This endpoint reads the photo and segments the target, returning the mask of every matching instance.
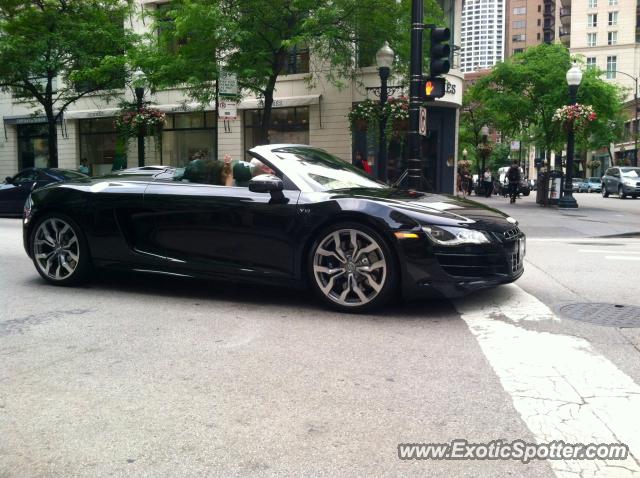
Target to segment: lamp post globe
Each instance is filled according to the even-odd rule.
[[[566,168],[566,173],[562,197],[558,200],[558,207],[563,208],[578,208],[577,200],[573,197],[573,174],[574,144],[575,142],[573,124],[567,131]],[[569,105],[575,105],[577,96],[578,89],[582,79],[582,71],[575,62],[572,67],[567,71],[566,78],[569,88]]]
[[[381,118],[379,124],[379,148],[377,172],[378,180],[387,181],[387,147],[385,134],[386,124],[388,119],[384,109],[386,103],[388,98],[388,92],[387,81],[389,77],[391,68],[395,58],[395,53],[390,47],[386,40],[383,45],[376,54],[376,63],[378,67],[381,82],[380,97]]]

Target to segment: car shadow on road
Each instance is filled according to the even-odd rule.
[[[296,289],[278,286],[217,280],[207,280],[177,277],[169,277],[135,273],[102,270],[97,273],[89,283],[77,287],[83,290],[86,295],[93,291],[97,293],[140,294],[148,296],[151,301],[163,298],[188,299],[201,303],[222,301],[241,305],[293,307],[300,311],[306,311],[312,313],[336,313],[323,305],[310,289]],[[390,318],[408,320],[430,320],[457,319],[458,315],[450,301],[438,299],[405,301],[398,298],[379,309],[361,314],[342,313],[346,317]],[[41,278],[34,277],[29,286],[58,288],[43,282]]]

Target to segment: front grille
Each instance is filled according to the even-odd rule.
[[[518,271],[522,266],[523,258],[521,254],[519,252],[518,248],[516,246],[515,251],[511,253],[510,261],[511,267],[511,272],[513,273]]]
[[[503,232],[503,236],[505,240],[510,240],[520,235],[521,231],[518,227]]]
[[[436,251],[435,255],[442,269],[449,275],[461,277],[484,277],[496,274],[507,274],[511,265],[507,263],[507,257],[502,253],[470,253],[452,252]]]

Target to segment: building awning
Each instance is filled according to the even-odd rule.
[[[3,120],[4,124],[13,124],[17,125],[32,124],[38,124],[47,123],[47,117],[43,115],[15,115],[11,116],[7,115],[8,116],[3,116]],[[62,119],[60,115],[57,120],[60,123]]]
[[[305,106],[315,104],[319,104],[321,96],[320,94],[316,94],[312,95],[297,96],[285,97],[276,97],[273,101],[273,108],[300,106]],[[255,99],[243,99],[238,105],[238,109],[260,109],[264,107],[264,99],[260,98]]]
[[[117,116],[120,110],[119,108],[105,108],[104,109],[78,110],[65,112],[65,119],[85,119],[111,117]],[[169,104],[153,105],[149,106],[165,113],[175,113],[208,110],[215,110],[215,104],[210,104],[203,107],[200,103],[194,102],[190,103]]]
[[[65,119],[85,119],[96,118],[113,117],[117,115],[119,108],[107,108],[103,109],[82,110],[68,111],[65,112]]]

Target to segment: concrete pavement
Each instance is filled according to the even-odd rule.
[[[608,249],[640,250],[639,239],[592,239],[588,237],[640,231],[636,201],[577,196],[581,209],[567,212],[540,208],[524,200],[512,206],[498,197],[485,200],[515,216],[529,236],[525,276],[514,285],[483,292],[455,302],[422,302],[394,305],[373,315],[347,316],[324,310],[309,294],[251,286],[162,279],[147,276],[104,274],[88,286],[72,289],[51,287],[41,280],[21,248],[19,220],[0,220],[0,380],[0,476],[397,476],[576,476],[632,476],[638,462],[620,463],[534,461],[526,466],[516,461],[402,461],[397,458],[397,443],[446,442],[459,437],[478,443],[497,439],[601,441],[619,433],[640,457],[634,433],[640,421],[635,395],[640,379],[640,330],[603,327],[561,318],[555,313],[560,303],[601,299],[639,305],[632,279],[621,279],[625,261],[605,259]],[[577,403],[559,409],[555,403]],[[617,385],[620,396],[610,396]]]

